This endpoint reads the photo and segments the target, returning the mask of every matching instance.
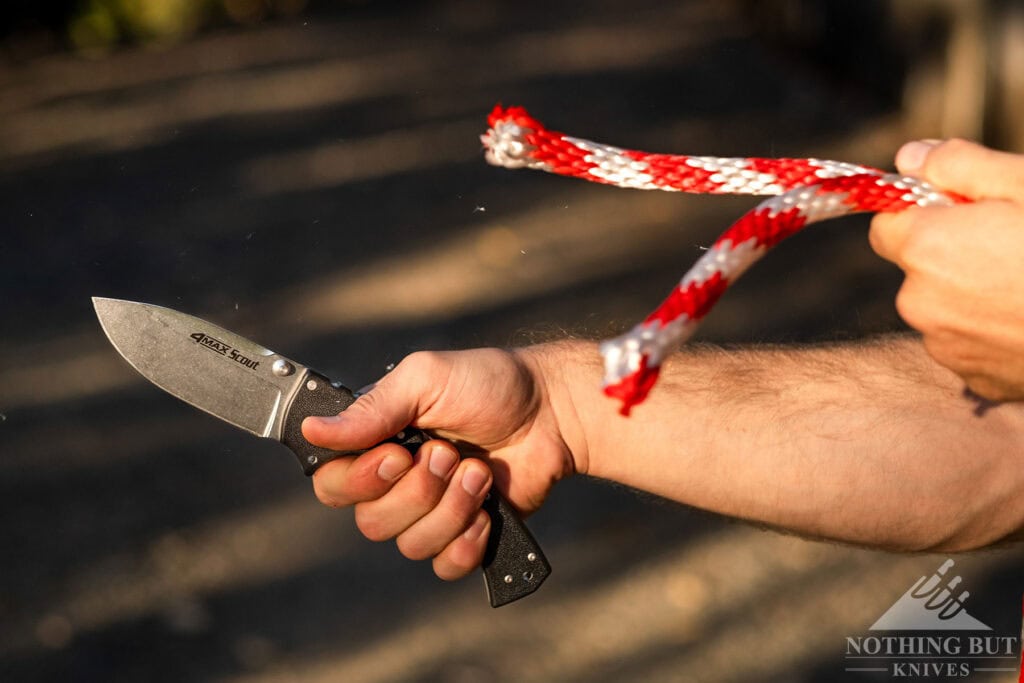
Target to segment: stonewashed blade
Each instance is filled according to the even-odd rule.
[[[305,377],[306,368],[238,335],[206,321],[174,310],[149,304],[106,298],[94,297],[93,302],[103,330],[119,353],[148,380],[180,399],[231,424],[260,436],[281,439],[281,414]]]

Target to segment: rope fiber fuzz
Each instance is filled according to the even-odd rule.
[[[709,194],[771,195],[732,224],[696,262],[651,315],[624,334],[600,344],[604,363],[603,393],[621,401],[621,414],[628,415],[632,407],[642,402],[654,386],[663,360],[692,336],[698,325],[733,281],[777,243],[814,222],[857,212],[897,212],[913,206],[949,205],[967,200],[942,192],[920,180],[850,163],[813,159],[729,158],[648,153],[614,147],[548,130],[521,107],[496,107],[488,117],[489,129],[481,137],[488,163],[509,168],[530,168],[625,188]]]

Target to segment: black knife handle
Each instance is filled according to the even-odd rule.
[[[551,567],[539,546],[517,513],[493,486],[482,506],[490,517],[491,529],[482,565],[486,588],[491,606],[499,607],[519,599],[534,592],[550,574]],[[301,426],[305,417],[336,415],[349,407],[355,400],[353,393],[347,388],[313,372],[309,372],[305,382],[287,409],[284,424],[282,442],[294,452],[307,477],[311,475],[324,464],[339,457],[362,454],[366,450],[335,451],[311,445],[302,435]],[[381,443],[393,442],[413,451],[432,437],[418,429],[409,427]]]
[[[515,601],[536,591],[551,573],[551,567],[540,547],[518,514],[504,498],[492,487],[482,506],[490,517],[491,529],[482,565],[485,584],[491,606],[495,608]]]
[[[282,435],[282,442],[292,450],[307,476],[311,476],[323,464],[339,457],[362,454],[367,449],[336,451],[311,445],[302,434],[301,427],[303,420],[310,416],[334,416],[348,408],[356,400],[353,392],[340,384],[334,383],[317,373],[309,371],[304,384],[287,408]],[[413,452],[429,438],[419,430],[408,429],[384,441],[400,444]]]

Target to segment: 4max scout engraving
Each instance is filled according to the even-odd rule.
[[[257,369],[259,365],[259,361],[248,358],[236,349],[225,343],[202,332],[197,332],[190,335],[190,337],[203,347],[208,349],[220,355],[225,356],[252,369]]]

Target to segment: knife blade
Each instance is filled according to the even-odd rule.
[[[320,466],[338,457],[358,454],[365,450],[335,451],[314,446],[302,436],[301,425],[305,417],[335,415],[349,407],[357,398],[348,388],[301,364],[214,324],[176,310],[145,303],[93,296],[93,303],[103,331],[119,354],[146,379],[172,395],[224,421],[256,435],[279,441],[293,451],[306,475],[312,475]],[[550,563],[516,512],[493,488],[482,505],[492,523],[482,568],[491,607],[500,607],[535,592],[551,572]],[[413,450],[432,437],[422,430],[410,426],[387,440]]]

